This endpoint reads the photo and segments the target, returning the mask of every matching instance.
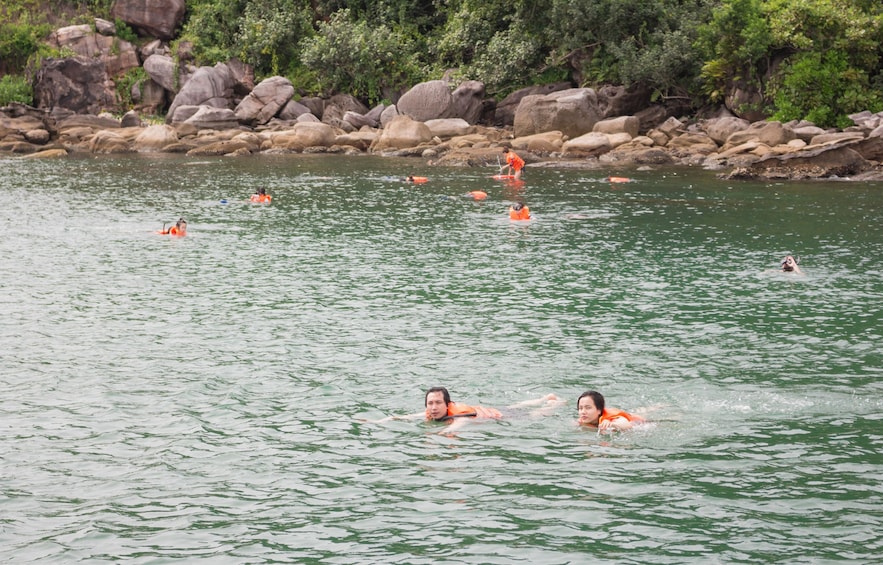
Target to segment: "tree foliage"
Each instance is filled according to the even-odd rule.
[[[690,96],[697,104],[727,100],[736,88],[758,93],[762,110],[781,119],[811,118],[821,125],[843,124],[845,115],[862,109],[879,110],[883,77],[883,4],[877,0],[188,0],[181,39],[192,42],[197,64],[209,65],[235,57],[253,65],[258,79],[279,73],[290,78],[300,92],[349,92],[373,103],[419,81],[433,79],[453,69],[457,76],[483,81],[489,93],[500,98],[516,88],[550,80],[570,80],[574,85],[639,84],[660,96]],[[6,0],[0,7],[0,74],[21,72],[48,33],[48,17],[41,0]],[[113,0],[62,0],[53,3],[52,20],[89,21],[90,16],[107,17]]]
[[[416,79],[418,72],[413,62],[413,55],[407,37],[393,29],[383,26],[371,28],[363,21],[351,21],[349,10],[341,10],[333,15],[328,22],[321,23],[315,36],[305,39],[303,43],[302,63],[314,72],[327,91],[345,92],[372,102],[379,102],[389,90],[408,86]]]

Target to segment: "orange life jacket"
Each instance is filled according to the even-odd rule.
[[[271,196],[266,194],[253,194],[250,198],[251,202],[260,203],[267,203],[271,202]]]
[[[637,423],[643,422],[646,420],[639,416],[631,414],[615,408],[605,408],[599,418],[599,423],[606,421],[612,421],[620,417],[624,418],[630,422]]]
[[[475,200],[485,200],[488,196],[486,192],[477,190],[473,191],[471,191],[467,194]]]
[[[510,206],[509,213],[510,220],[514,220],[519,221],[528,220],[531,218],[529,209],[527,206],[523,206],[520,210],[516,210]]]
[[[498,410],[481,406],[471,406],[459,403],[449,402],[447,409],[447,415],[439,420],[450,420],[456,418],[467,417],[493,419],[497,419],[502,418],[502,413]],[[427,419],[430,419],[428,414],[427,410]]]
[[[424,183],[428,181],[428,177],[413,176],[406,179],[408,182],[419,183]]]

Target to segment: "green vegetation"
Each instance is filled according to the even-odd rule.
[[[417,82],[436,78],[452,70],[456,77],[482,80],[491,96],[500,98],[517,88],[549,81],[568,80],[581,87],[608,84],[639,85],[651,91],[656,101],[674,97],[691,100],[696,107],[727,100],[736,87],[755,94],[753,109],[780,120],[809,119],[824,127],[846,124],[849,112],[883,110],[883,3],[873,0],[189,0],[179,41],[192,42],[196,64],[210,65],[236,57],[254,67],[258,80],[275,74],[288,77],[301,95],[348,92],[372,105]],[[6,0],[0,12],[0,74],[22,74],[51,28],[46,13],[67,15],[67,24],[94,16],[109,17],[112,0]],[[118,21],[119,33],[132,40],[135,35]]]
[[[17,75],[5,75],[0,80],[0,106],[5,106],[12,102],[16,102],[24,104],[32,105],[33,93],[31,86],[25,77]]]

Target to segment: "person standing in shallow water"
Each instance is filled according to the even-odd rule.
[[[614,430],[620,431],[630,429],[635,425],[646,422],[645,418],[614,408],[607,408],[603,395],[596,391],[587,391],[579,396],[577,404],[578,412],[578,418],[577,423],[582,426],[598,428],[599,431]]]
[[[515,180],[520,180],[522,176],[522,170],[525,165],[525,161],[521,158],[512,150],[504,147],[502,150],[507,164],[500,168],[502,173],[503,168],[507,168],[507,175],[513,175]]]

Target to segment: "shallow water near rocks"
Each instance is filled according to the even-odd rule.
[[[580,171],[528,168],[524,185],[492,181],[494,170],[430,168],[418,160],[303,155],[204,160],[166,155],[39,160],[0,159],[0,206],[7,230],[0,242],[0,477],[0,560],[5,562],[250,563],[797,563],[874,562],[883,552],[883,323],[883,185],[861,183],[752,183],[723,181],[703,170]],[[420,412],[426,387],[445,384],[457,401],[501,407],[554,392],[569,403],[545,416],[517,410],[500,422],[474,422],[452,435],[443,426],[411,421],[369,423],[386,415]],[[631,432],[602,436],[574,425],[576,397],[586,389],[599,389],[614,407],[645,412],[655,424]],[[769,272],[789,252],[799,256],[805,277]],[[189,221],[189,237],[174,239],[153,233],[183,215]],[[509,223],[505,209],[519,199],[535,214],[530,223]],[[270,207],[243,202],[260,185],[274,197]],[[625,185],[604,183],[606,174],[635,178]],[[482,203],[461,197],[473,189],[489,193]],[[429,176],[425,185],[400,182],[407,174]]]

